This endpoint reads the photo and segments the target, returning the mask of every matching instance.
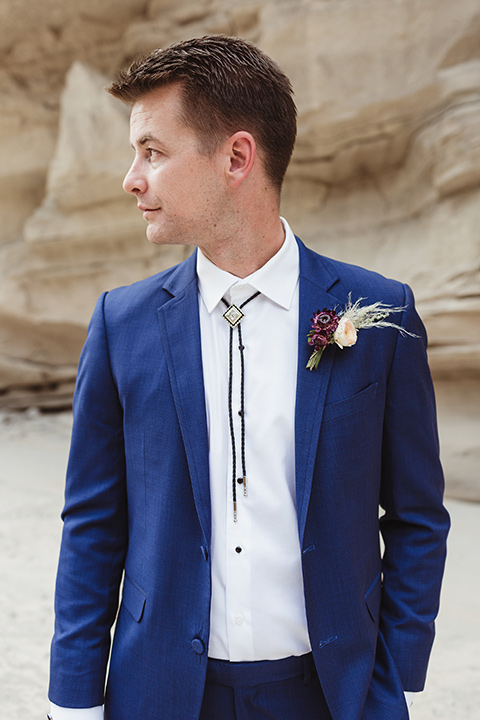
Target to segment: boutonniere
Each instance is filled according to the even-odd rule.
[[[308,344],[314,348],[306,366],[310,370],[316,370],[326,347],[331,344],[335,344],[341,349],[352,346],[356,343],[358,330],[375,327],[379,328],[390,327],[397,329],[403,335],[417,336],[402,327],[386,320],[391,313],[402,312],[406,307],[395,307],[386,305],[380,302],[365,306],[359,305],[364,298],[360,298],[352,305],[350,293],[345,309],[340,311],[324,309],[322,311],[318,310],[311,319],[311,329],[307,336]]]

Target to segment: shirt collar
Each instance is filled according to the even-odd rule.
[[[299,256],[298,247],[293,233],[285,219],[280,218],[285,230],[285,239],[283,244],[277,252],[266,264],[243,280],[226,271],[222,270],[210,261],[199,248],[197,254],[197,271],[199,290],[208,312],[211,313],[216,306],[234,285],[248,285],[285,309],[289,309],[298,280],[299,274]]]

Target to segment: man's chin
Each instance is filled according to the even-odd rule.
[[[175,232],[171,228],[169,232],[164,228],[160,228],[153,224],[149,224],[146,231],[146,235],[149,242],[156,245],[186,245],[195,244],[194,239],[195,236],[192,231],[192,241],[179,231]]]
[[[147,238],[150,243],[155,244],[161,245],[169,242],[168,237],[167,239],[166,234],[161,232],[158,228],[153,225],[149,224],[147,228],[146,233]]]

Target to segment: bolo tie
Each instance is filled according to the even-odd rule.
[[[229,421],[232,456],[232,486],[233,516],[234,522],[237,522],[237,484],[243,485],[243,495],[247,497],[247,479],[245,453],[245,373],[244,346],[242,340],[241,322],[245,316],[242,311],[245,306],[259,295],[261,291],[257,291],[240,305],[229,304],[225,298],[221,298],[227,309],[222,315],[230,326],[229,349],[229,384],[228,391]],[[235,328],[238,332],[238,347],[240,355],[240,369],[241,373],[240,392],[240,409],[239,414],[241,422],[241,451],[242,477],[236,478],[236,445],[233,416],[233,343]]]

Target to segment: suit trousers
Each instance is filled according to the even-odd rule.
[[[232,662],[209,659],[203,703],[199,720],[332,720],[322,691],[311,653],[300,657],[294,656],[279,660],[255,662]]]

